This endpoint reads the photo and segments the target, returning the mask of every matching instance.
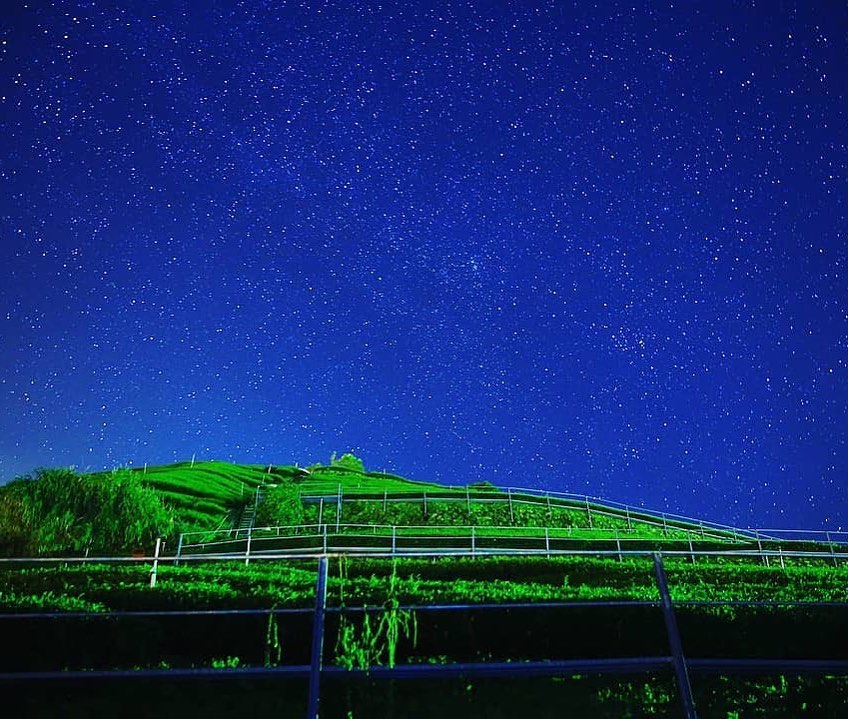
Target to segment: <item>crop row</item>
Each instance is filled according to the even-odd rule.
[[[346,600],[357,605],[384,603],[389,577],[394,573],[398,600],[406,604],[444,603],[633,600],[657,601],[658,595],[650,559],[623,561],[584,557],[531,558],[501,557],[469,559],[406,559],[400,560],[356,559],[334,560],[329,580],[329,600],[334,602],[343,581]],[[43,608],[74,611],[82,601],[104,609],[269,607],[274,606],[309,606],[314,594],[316,572],[313,562],[290,560],[283,562],[255,562],[250,565],[224,561],[175,566],[161,564],[155,589],[149,588],[149,565],[82,565],[7,567],[0,570],[0,606],[4,611]],[[703,561],[695,566],[683,559],[665,559],[671,596],[677,601],[848,601],[848,566],[833,567],[826,564],[775,566],[718,560]],[[339,561],[345,562],[344,572],[340,571]]]

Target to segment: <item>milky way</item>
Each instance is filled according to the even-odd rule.
[[[351,3],[218,2],[17,3],[1,17],[0,252],[0,479],[7,480],[43,465],[96,469],[198,458],[264,463],[327,462],[332,451],[358,453],[369,467],[453,484],[480,480],[582,493],[747,526],[848,526],[848,291],[846,257],[848,8],[841,3],[612,3]]]

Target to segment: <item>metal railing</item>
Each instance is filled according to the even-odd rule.
[[[449,526],[355,524],[325,523],[254,528],[246,537],[230,537],[225,533],[218,533],[223,538],[210,541],[208,531],[180,534],[176,556],[177,562],[192,556],[215,556],[243,559],[247,564],[252,559],[317,554],[339,553],[395,557],[429,553],[435,556],[482,556],[494,553],[550,556],[585,553],[601,548],[620,557],[660,550],[670,555],[688,555],[694,563],[697,556],[758,556],[766,566],[773,560],[785,566],[785,558],[830,558],[834,564],[848,556],[848,543],[835,542],[810,544],[807,540],[768,540],[758,535],[745,541],[704,533],[697,535],[690,533],[675,537],[653,537],[631,536],[616,529],[603,529],[459,525]]]
[[[353,607],[327,606],[328,560],[325,554],[310,557],[318,562],[314,609],[303,608],[252,610],[214,610],[202,612],[120,612],[63,614],[54,612],[0,615],[0,623],[24,618],[28,621],[102,617],[137,617],[262,614],[312,614],[310,664],[282,666],[255,666],[233,669],[185,669],[81,670],[14,672],[0,674],[0,681],[23,682],[78,680],[95,680],[107,678],[154,678],[226,676],[234,678],[268,675],[308,678],[307,719],[316,719],[319,715],[322,677],[344,675],[374,679],[424,679],[456,676],[479,677],[560,676],[564,674],[584,672],[598,674],[668,672],[674,675],[681,709],[686,719],[696,719],[697,711],[690,683],[691,675],[706,673],[732,675],[745,673],[788,672],[795,674],[831,674],[848,675],[848,661],[843,659],[767,658],[763,659],[692,657],[686,655],[676,617],[676,607],[738,606],[778,606],[828,607],[848,610],[848,602],[753,602],[745,601],[675,602],[670,594],[663,561],[664,553],[639,552],[652,556],[659,601],[624,601],[513,603],[505,604],[405,605],[400,609],[421,612],[461,612],[499,610],[604,607],[656,607],[662,611],[669,654],[656,656],[558,659],[522,662],[467,662],[444,664],[402,664],[394,667],[376,666],[359,671],[325,664],[325,646],[326,616],[385,611],[382,606]]]

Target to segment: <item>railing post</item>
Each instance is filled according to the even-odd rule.
[[[337,505],[336,533],[339,533],[340,522],[342,511],[343,500],[342,499],[342,486],[340,482],[338,486]]]
[[[838,565],[830,532],[828,531],[826,534],[826,538],[828,542],[834,565],[836,568]]]
[[[691,533],[688,537],[688,541],[691,559],[693,564],[696,564],[695,554],[694,553],[692,540],[691,535]]]
[[[425,520],[428,518],[427,494],[425,490],[423,493],[423,516]]]
[[[178,544],[176,553],[176,557],[175,561],[174,566],[179,566],[179,564],[184,537],[184,533],[180,533],[178,540]]]
[[[476,550],[475,543],[475,528],[472,524],[471,529],[471,554],[474,555]]]
[[[383,508],[383,509],[384,514],[387,510],[387,490],[384,491]]]
[[[630,514],[629,509],[629,507],[625,507],[627,526],[628,532],[632,532],[632,526]]]
[[[249,559],[252,537],[252,528],[248,526],[248,534],[246,543],[245,560],[245,565],[249,565]]]
[[[319,525],[323,523],[324,500],[323,496],[319,500],[319,512],[318,523]]]
[[[392,556],[394,559],[397,549],[397,528],[394,524],[392,527]]]
[[[619,561],[623,563],[622,549],[618,532],[617,528],[613,531],[615,531],[615,538],[618,554]]]
[[[755,536],[757,543],[759,552],[763,560],[763,562],[767,567],[770,566],[769,562],[768,557],[764,555],[762,543],[758,529],[755,529]]]
[[[327,554],[328,550],[327,527],[326,523],[322,525],[323,529],[323,554]]]
[[[663,524],[663,532],[665,537],[669,536],[668,535],[668,531],[666,514],[664,513],[662,514]]]
[[[590,529],[593,529],[593,523],[592,519],[590,506],[588,497],[585,498],[585,499],[588,523]]]
[[[546,499],[547,507],[548,521],[550,522],[552,519],[552,511],[551,506],[550,495],[547,491],[546,494]]]
[[[512,498],[512,492],[511,488],[507,488],[507,495],[510,517],[510,523],[513,524],[515,523]]]
[[[470,522],[470,515],[471,511],[470,506],[470,489],[467,485],[466,490],[466,505],[467,515]]]
[[[320,687],[320,678],[323,662],[324,627],[326,601],[327,577],[327,556],[321,556],[318,561],[318,570],[316,586],[316,599],[313,620],[308,706],[307,719],[318,719],[319,715]]]
[[[545,526],[545,544],[546,554],[549,558],[550,556],[550,547],[549,528]]]
[[[158,563],[162,541],[162,537],[157,537],[156,541],[153,565],[150,574],[150,588],[154,588],[156,586]]]
[[[697,719],[695,707],[685,659],[671,599],[669,592],[664,568],[660,553],[654,553],[654,561],[656,578],[661,597],[662,608],[670,646],[672,653],[672,659],[680,697],[686,719]]]

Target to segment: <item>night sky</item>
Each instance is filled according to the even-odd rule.
[[[848,525],[848,69],[848,4],[841,2],[506,2],[127,2],[6,2],[0,21],[0,344],[0,479],[5,481],[45,465],[97,469],[197,459],[304,465],[352,450],[372,469],[452,483],[479,481],[571,491],[746,526],[839,528]]]

